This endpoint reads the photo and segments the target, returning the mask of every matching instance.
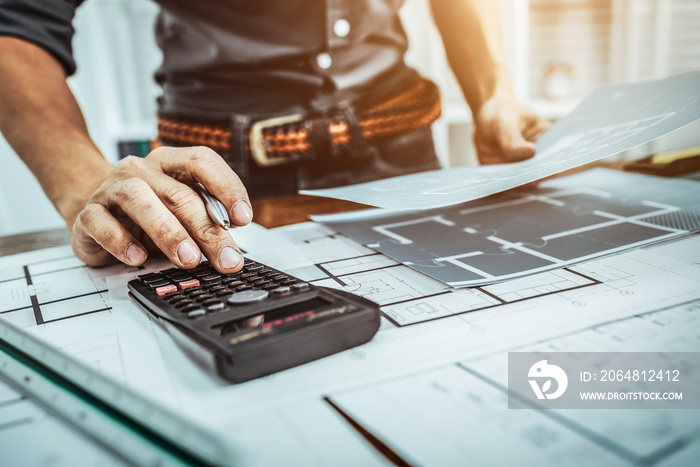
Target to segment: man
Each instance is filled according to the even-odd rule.
[[[159,101],[159,138],[163,145],[143,159],[129,157],[112,166],[103,158],[89,136],[80,110],[64,79],[76,70],[71,51],[72,17],[81,0],[0,0],[0,131],[32,171],[71,230],[73,251],[88,265],[104,265],[116,260],[140,266],[155,247],[181,268],[194,268],[205,254],[222,274],[239,270],[243,257],[228,233],[210,221],[203,204],[190,185],[200,182],[225,204],[234,225],[245,225],[253,219],[249,193],[255,197],[289,193],[301,188],[330,186],[437,168],[429,126],[439,114],[439,101],[434,85],[421,78],[402,61],[407,42],[397,14],[402,0],[321,0],[215,1],[159,0],[161,11],[155,29],[165,59],[156,76],[164,91]],[[475,143],[481,163],[514,162],[534,156],[534,140],[548,125],[515,101],[502,53],[497,2],[490,0],[431,0],[431,6],[451,64],[471,108],[476,126]]]

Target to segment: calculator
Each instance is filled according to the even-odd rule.
[[[200,365],[227,381],[240,383],[312,361],[368,342],[377,332],[380,322],[380,311],[375,303],[350,293],[310,284],[283,272],[247,258],[241,271],[231,274],[219,274],[207,261],[190,270],[174,268],[139,276],[128,283],[129,296],[168,332],[185,352]]]

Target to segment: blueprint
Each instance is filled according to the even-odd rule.
[[[110,466],[119,467],[128,465],[107,451],[92,442],[56,417],[52,416],[37,404],[8,386],[0,380],[0,449],[4,466],[30,466],[73,467],[77,465],[94,466]]]
[[[700,231],[700,183],[695,181],[654,177],[599,168],[542,183],[540,187],[507,192],[456,206],[427,211],[389,212],[380,209],[313,217],[331,228],[403,264],[454,287],[478,286],[568,266],[602,256]]]
[[[451,362],[397,380],[387,378],[384,383],[332,393],[328,397],[335,406],[381,439],[403,459],[412,465],[460,465],[459,460],[468,459],[471,465],[534,465],[543,466],[580,465],[667,465],[696,466],[700,448],[700,418],[695,410],[507,410],[507,353],[499,352]],[[603,352],[655,351],[680,352],[699,352],[700,302],[696,300],[659,310],[621,319],[612,319],[590,328],[543,340],[535,344],[511,347],[510,351]]]
[[[610,156],[648,142],[700,119],[700,71],[645,83],[606,85],[595,90],[568,116],[556,121],[536,142],[536,156],[520,163],[461,167],[425,172],[343,187],[315,190],[301,190],[301,194],[342,199],[377,207],[402,210],[429,209],[462,203],[494,194]]]
[[[658,439],[658,445],[675,440],[676,451],[655,450],[652,465],[679,455],[697,453],[695,421],[680,419],[670,412],[652,411],[664,424],[652,419],[643,426],[658,427],[658,433],[609,413],[578,421],[599,437],[557,418],[536,423],[503,412],[505,396],[491,383],[467,373],[461,366],[488,373],[475,363],[505,355],[506,350],[560,342],[568,336],[591,331],[623,343],[650,334],[646,329],[637,330],[637,318],[667,324],[680,317],[687,332],[668,345],[693,350],[699,330],[695,301],[700,300],[700,236],[694,235],[649,249],[640,249],[487,287],[456,290],[317,224],[307,223],[235,238],[251,257],[313,282],[353,291],[381,304],[383,318],[379,333],[366,345],[302,366],[239,385],[225,385],[197,367],[158,326],[127,297],[125,282],[140,273],[166,266],[158,260],[149,262],[143,270],[120,266],[92,270],[71,259],[70,248],[58,248],[0,259],[0,319],[23,325],[27,334],[52,344],[59,352],[81,361],[164,412],[175,413],[195,426],[202,426],[231,451],[230,463],[240,465],[283,465],[293,459],[301,465],[386,465],[386,458],[341,415],[342,411],[404,458],[420,464],[463,464],[467,446],[472,459],[499,463],[505,453],[491,449],[499,427],[508,427],[506,441],[527,447],[520,458],[527,464],[582,463],[582,454],[610,465],[629,465],[648,454],[637,447],[649,438]],[[615,439],[624,449],[612,450],[604,440],[615,438],[598,427],[607,423],[638,429],[627,440]],[[407,394],[403,400],[381,394],[392,380]],[[143,413],[142,421],[156,431],[163,426]],[[368,413],[373,408],[388,418],[383,425]],[[553,438],[560,441],[543,450],[535,446]],[[627,320],[631,323],[614,330],[609,325]],[[418,423],[426,427],[423,431],[413,429]],[[443,443],[432,444],[443,433]],[[479,435],[472,444],[463,440]],[[632,458],[625,452],[634,447]],[[498,383],[498,375],[487,375]],[[432,453],[441,459],[425,457]]]

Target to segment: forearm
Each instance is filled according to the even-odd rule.
[[[511,86],[502,46],[502,34],[498,4],[496,0],[430,0],[436,24],[442,36],[448,59],[469,104],[473,112],[478,111],[484,102],[499,92],[510,92]]]
[[[0,131],[38,180],[49,198],[67,223],[71,225],[87,199],[108,175],[112,167],[102,156],[90,138],[80,109],[66,82],[63,69],[55,59],[41,48],[21,40],[9,37],[0,37],[0,116]]]

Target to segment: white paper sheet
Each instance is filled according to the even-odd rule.
[[[341,199],[378,207],[401,210],[437,208],[462,203],[494,194],[610,156],[648,142],[700,119],[700,71],[651,82],[602,86],[589,95],[570,115],[559,120],[536,141],[536,157],[519,163],[471,167],[461,167],[425,172],[343,187],[314,190],[301,190],[301,194]]]
[[[388,379],[403,380],[462,361],[588,329],[616,319],[625,318],[700,298],[700,269],[693,259],[685,260],[678,251],[696,251],[700,237],[690,237],[660,252],[640,250],[588,263],[579,271],[601,283],[547,294],[547,286],[558,282],[554,279],[495,292],[504,295],[537,289],[541,293],[516,301],[467,313],[455,298],[450,312],[439,317],[429,314],[429,308],[444,309],[445,294],[432,290],[436,281],[425,276],[389,274],[396,264],[366,255],[366,249],[315,224],[302,224],[267,233],[280,236],[285,247],[276,255],[272,254],[276,241],[257,248],[241,239],[240,245],[254,258],[270,257],[280,264],[289,262],[282,253],[290,248],[308,253],[307,259],[291,265],[287,272],[325,282],[322,271],[331,271],[351,288],[359,285],[362,292],[393,300],[392,293],[408,293],[400,287],[411,289],[401,315],[411,326],[395,325],[385,318],[378,334],[369,344],[318,361],[240,385],[224,385],[191,362],[163,330],[158,327],[126,296],[126,280],[144,271],[121,267],[94,270],[74,265],[75,270],[89,274],[97,296],[106,280],[110,292],[107,298],[111,310],[88,312],[76,306],[66,319],[38,325],[31,306],[1,301],[0,318],[24,323],[26,332],[47,342],[139,394],[155,407],[174,413],[211,432],[218,442],[232,447],[231,462],[240,465],[276,465],[289,463],[290,459],[299,464],[383,465],[386,460],[341,418],[323,398],[328,395],[349,394],[362,387],[379,387]],[[26,294],[43,304],[42,294],[57,294],[64,282],[48,283],[40,290],[8,282],[0,284],[0,297],[21,301]],[[6,262],[20,267],[18,271],[41,266],[43,275],[53,272],[50,258],[38,259],[34,252],[28,261],[15,257]],[[450,449],[442,454],[444,459],[463,464],[463,451]],[[413,440],[416,449],[431,450],[430,438]],[[54,256],[55,265],[65,269],[68,259]],[[528,451],[531,464],[541,460],[537,451]],[[67,304],[76,297],[55,297]],[[387,276],[378,278],[373,273],[385,270]],[[435,401],[415,401],[429,406]],[[580,451],[564,450],[566,456]],[[428,317],[413,313],[421,309]],[[164,264],[153,264],[148,267],[159,268]],[[12,281],[13,273],[3,273]],[[402,412],[409,417],[409,406]]]
[[[460,361],[398,380],[387,379],[384,383],[331,394],[330,399],[349,415],[414,465],[459,465],[464,458],[477,465],[658,465],[664,461],[672,465],[696,465],[697,458],[690,460],[700,444],[700,421],[695,410],[509,410],[507,402],[507,354],[505,350],[491,355]],[[697,335],[700,330],[700,300],[661,310],[610,322],[563,336],[544,340],[532,345],[511,348],[506,350],[529,352],[700,352]]]

